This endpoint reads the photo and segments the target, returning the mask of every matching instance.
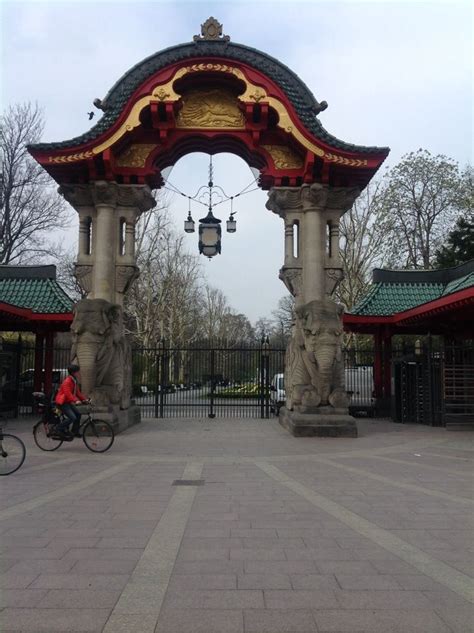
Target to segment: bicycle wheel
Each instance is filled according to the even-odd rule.
[[[44,451],[53,451],[58,449],[62,445],[63,441],[49,436],[55,426],[46,422],[41,420],[34,426],[33,431],[34,441],[39,448]]]
[[[83,440],[87,448],[93,452],[101,453],[107,451],[113,444],[115,435],[112,427],[107,421],[91,419],[83,428]]]
[[[11,474],[18,470],[24,462],[26,455],[26,451],[24,443],[16,436],[10,434],[0,433],[0,476]]]

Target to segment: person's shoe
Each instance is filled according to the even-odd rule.
[[[56,430],[52,435],[53,439],[59,439],[63,441],[72,441],[73,437],[73,435],[68,431]]]
[[[82,438],[82,434],[78,431],[77,432],[73,432],[72,434],[74,438]]]

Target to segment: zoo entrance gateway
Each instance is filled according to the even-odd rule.
[[[216,19],[209,18],[192,42],[168,48],[135,65],[116,82],[104,99],[93,102],[104,114],[97,124],[80,136],[63,142],[34,144],[28,150],[60,186],[61,193],[79,214],[79,250],[74,273],[88,298],[77,303],[72,327],[75,357],[82,369],[83,388],[101,408],[113,411],[112,417],[134,418],[130,400],[131,355],[123,324],[123,298],[139,273],[135,256],[135,225],[138,217],[156,204],[150,190],[163,186],[162,170],[190,152],[233,152],[259,171],[259,187],[270,192],[266,207],[281,217],[284,224],[285,256],[279,275],[295,299],[297,318],[285,361],[287,404],[280,416],[281,423],[292,432],[319,435],[357,436],[357,427],[349,414],[341,352],[342,312],[331,296],[343,275],[339,249],[339,221],[382,164],[389,152],[387,148],[356,146],[337,139],[323,128],[317,115],[328,106],[324,101],[318,102],[299,77],[279,61],[256,49],[231,42]],[[298,249],[293,249],[293,236],[297,231]]]

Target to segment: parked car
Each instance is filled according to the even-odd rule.
[[[278,415],[280,408],[285,405],[286,397],[284,386],[284,373],[279,373],[275,374],[271,382],[270,389],[270,410],[277,415]]]
[[[345,369],[345,375],[346,391],[350,394],[351,398],[349,406],[349,413],[353,416],[363,414],[369,417],[373,417],[375,413],[375,405],[373,375],[373,366],[357,366]]]
[[[32,394],[34,390],[34,369],[28,369],[20,374],[17,385],[16,380],[11,380],[5,383],[1,390],[1,398],[2,402],[12,404],[26,406],[33,406],[33,398]],[[52,382],[53,392],[58,388],[61,383],[68,375],[68,371],[65,367],[58,369],[53,369],[52,374]],[[41,391],[44,387],[44,383],[40,387]],[[42,380],[44,382],[44,371]]]

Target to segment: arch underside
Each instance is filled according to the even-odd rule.
[[[100,121],[89,133],[67,142],[35,145],[28,149],[58,183],[85,183],[96,180],[114,181],[123,184],[148,184],[152,189],[163,185],[161,171],[189,153],[200,152],[212,154],[227,152],[235,154],[260,172],[259,184],[264,190],[276,186],[299,186],[305,183],[318,182],[335,186],[365,186],[388,154],[387,149],[357,147],[339,142],[332,145],[308,130],[308,124],[301,119],[294,104],[285,92],[272,78],[244,63],[212,57],[196,57],[169,65],[143,80],[127,100],[114,123],[94,136],[94,130],[101,130]],[[110,94],[118,93],[117,83]]]

